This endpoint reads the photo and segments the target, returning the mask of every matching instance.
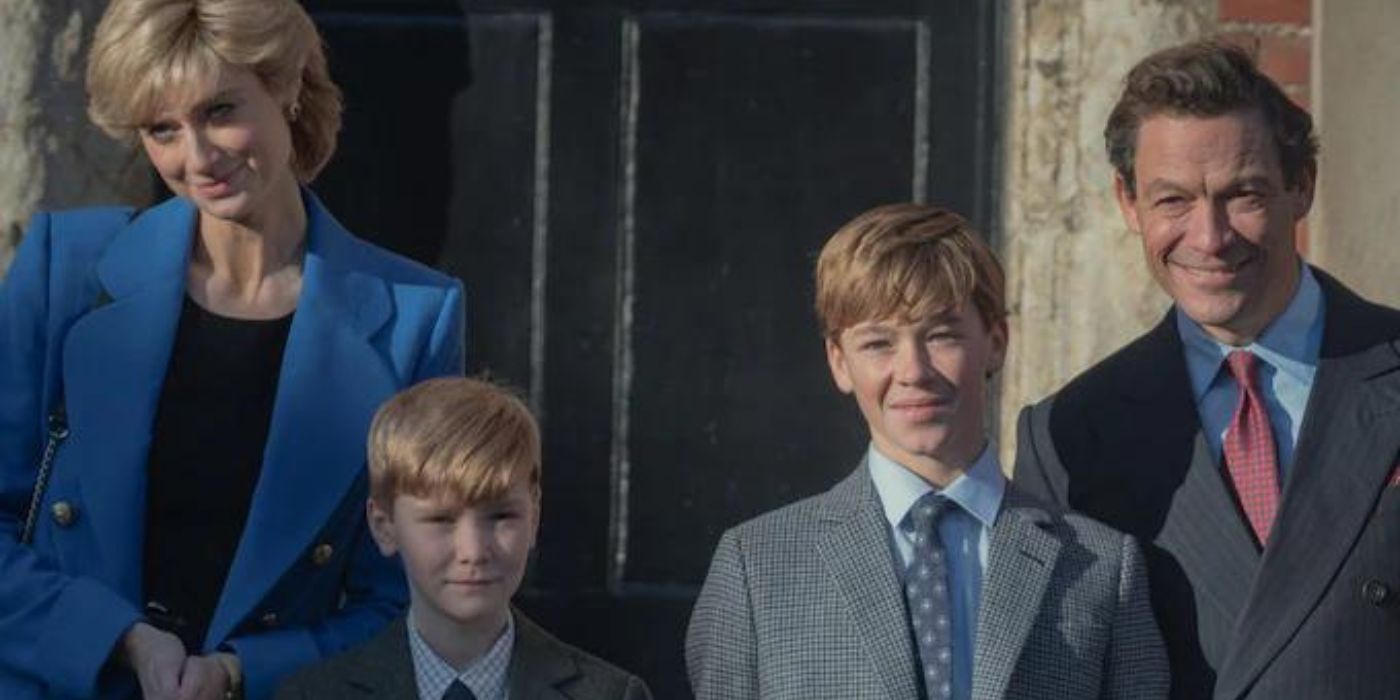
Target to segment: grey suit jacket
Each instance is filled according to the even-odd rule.
[[[508,672],[509,700],[651,700],[650,692],[640,679],[553,637],[518,611],[514,611],[516,637]],[[301,671],[282,685],[277,694],[276,700],[417,700],[417,686],[404,618],[400,617],[368,642],[345,653]]]
[[[920,690],[913,640],[895,567],[888,527],[867,468],[863,465],[828,492],[768,513],[730,530],[723,535],[691,619],[686,644],[689,678],[698,700],[916,699]],[[1166,660],[1149,605],[1143,564],[1133,540],[1084,518],[1056,511],[1009,487],[991,535],[974,651],[973,697],[979,700],[1010,698],[1072,700],[1079,698],[1163,698],[1168,685]]]
[[[1327,698],[1331,700],[1400,698],[1400,488],[1394,484],[1400,447],[1400,312],[1368,303],[1316,268],[1326,310],[1320,361],[1269,546],[1262,552],[1255,546],[1227,482],[1201,434],[1181,344],[1171,313],[1153,330],[1085,372],[1048,399],[1021,413],[1015,483],[1133,535],[1145,543],[1153,601],[1172,663],[1173,698]]]

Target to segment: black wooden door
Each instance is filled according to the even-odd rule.
[[[642,674],[661,698],[687,697],[681,651],[685,623],[719,533],[749,516],[826,488],[855,464],[866,440],[857,410],[831,386],[811,308],[811,269],[820,244],[841,222],[877,203],[915,199],[948,204],[986,227],[993,215],[996,36],[995,2],[842,0],[610,2],[306,0],[328,41],[333,73],[346,92],[347,111],[340,153],[315,187],[348,226],[366,237],[461,276],[467,286],[470,365],[525,388],[542,421],[545,437],[544,515],[537,557],[519,603],[559,636]]]

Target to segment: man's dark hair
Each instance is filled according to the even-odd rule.
[[[1140,61],[1126,76],[1122,93],[1107,121],[1104,136],[1109,160],[1131,194],[1136,195],[1134,171],[1138,130],[1143,120],[1158,114],[1201,117],[1214,117],[1241,110],[1257,109],[1271,131],[1277,148],[1285,186],[1296,187],[1302,175],[1315,176],[1318,147],[1310,114],[1294,103],[1272,79],[1260,72],[1253,57],[1244,48],[1218,40],[1203,40],[1161,50]]]

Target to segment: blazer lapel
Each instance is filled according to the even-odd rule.
[[[1021,494],[1014,486],[1008,485],[1001,510],[992,531],[978,617],[972,693],[973,698],[997,698],[1004,697],[1024,645],[1041,611],[1042,600],[1055,567],[1062,545],[1060,541],[1042,527],[1051,520],[1049,514]]]
[[[345,683],[363,692],[367,697],[394,700],[418,697],[418,689],[412,657],[408,644],[405,617],[399,617],[363,646],[351,653],[355,654],[355,663]]]
[[[1237,618],[1244,608],[1258,569],[1260,553],[1233,495],[1233,491],[1203,435],[1197,432],[1191,463],[1184,480],[1177,492],[1172,511],[1162,532],[1161,541],[1176,556],[1196,588],[1201,590],[1232,618]]]
[[[866,466],[863,461],[855,472],[829,492],[818,542],[818,549],[846,603],[852,620],[889,696],[895,698],[918,697],[919,686],[911,634],[901,587],[892,564],[888,528]]]
[[[140,598],[147,462],[152,428],[184,296],[189,250],[195,222],[195,210],[186,200],[175,198],[142,214],[113,238],[95,267],[99,284],[110,301],[82,316],[70,327],[63,346],[63,388],[71,434],[60,453],[60,464],[83,466],[79,476],[84,504],[98,546],[89,555],[97,558],[106,580],[131,601]]]
[[[246,526],[206,639],[209,645],[224,639],[253,608],[314,539],[354,482],[364,474],[364,436],[376,407],[403,383],[370,339],[389,318],[392,306],[383,280],[355,269],[356,244],[349,233],[331,217],[309,191],[303,190],[308,216],[308,240],[303,272],[303,288],[291,326],[281,369],[264,460]]]
[[[1234,619],[1243,608],[1258,565],[1259,553],[1226,479],[1202,431],[1173,309],[1149,335],[1141,358],[1129,364],[1140,376],[1120,378],[1124,405],[1116,424],[1106,429],[1104,433],[1120,433],[1121,455],[1137,455],[1146,464],[1133,471],[1134,478],[1146,481],[1148,490],[1174,494],[1169,500],[1150,492],[1144,501],[1163,503],[1162,521],[1154,542],[1172,554],[1187,573],[1193,588],[1200,589]],[[1157,371],[1141,373],[1141,367],[1156,367]]]
[[[568,696],[559,689],[561,685],[579,676],[580,671],[575,661],[562,651],[548,634],[517,610],[513,610],[516,637],[508,674],[509,682],[509,697],[513,700],[567,700]]]
[[[1378,328],[1375,316],[1367,313],[1367,305],[1319,272],[1326,302],[1326,329],[1322,353],[1289,478],[1284,486],[1280,510],[1260,565],[1260,571],[1216,688],[1221,697],[1241,696],[1299,628],[1324,595],[1369,520],[1400,449],[1400,431],[1395,430],[1400,407],[1400,349],[1386,339],[1394,337],[1395,328]]]

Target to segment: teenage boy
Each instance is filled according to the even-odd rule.
[[[367,514],[372,533],[384,556],[400,555],[410,587],[410,608],[406,616],[360,647],[301,672],[280,689],[279,699],[362,698],[440,700],[521,700],[549,697],[576,700],[646,700],[651,697],[643,681],[550,636],[509,604],[521,582],[540,520],[540,442],[536,423],[524,404],[507,390],[487,382],[462,378],[440,378],[418,384],[385,402],[374,418],[368,440],[370,487]]]
[[[690,679],[698,700],[776,698],[1057,698],[1164,698],[1168,687],[1166,659],[1151,612],[1142,558],[1132,538],[1028,497],[1006,482],[993,445],[984,434],[988,380],[1001,367],[1007,343],[1003,273],[997,260],[961,217],[947,211],[909,203],[871,209],[840,229],[826,244],[816,266],[816,306],[836,387],[853,396],[870,430],[871,446],[858,468],[831,490],[756,518],[724,533],[690,623],[685,651]]]

